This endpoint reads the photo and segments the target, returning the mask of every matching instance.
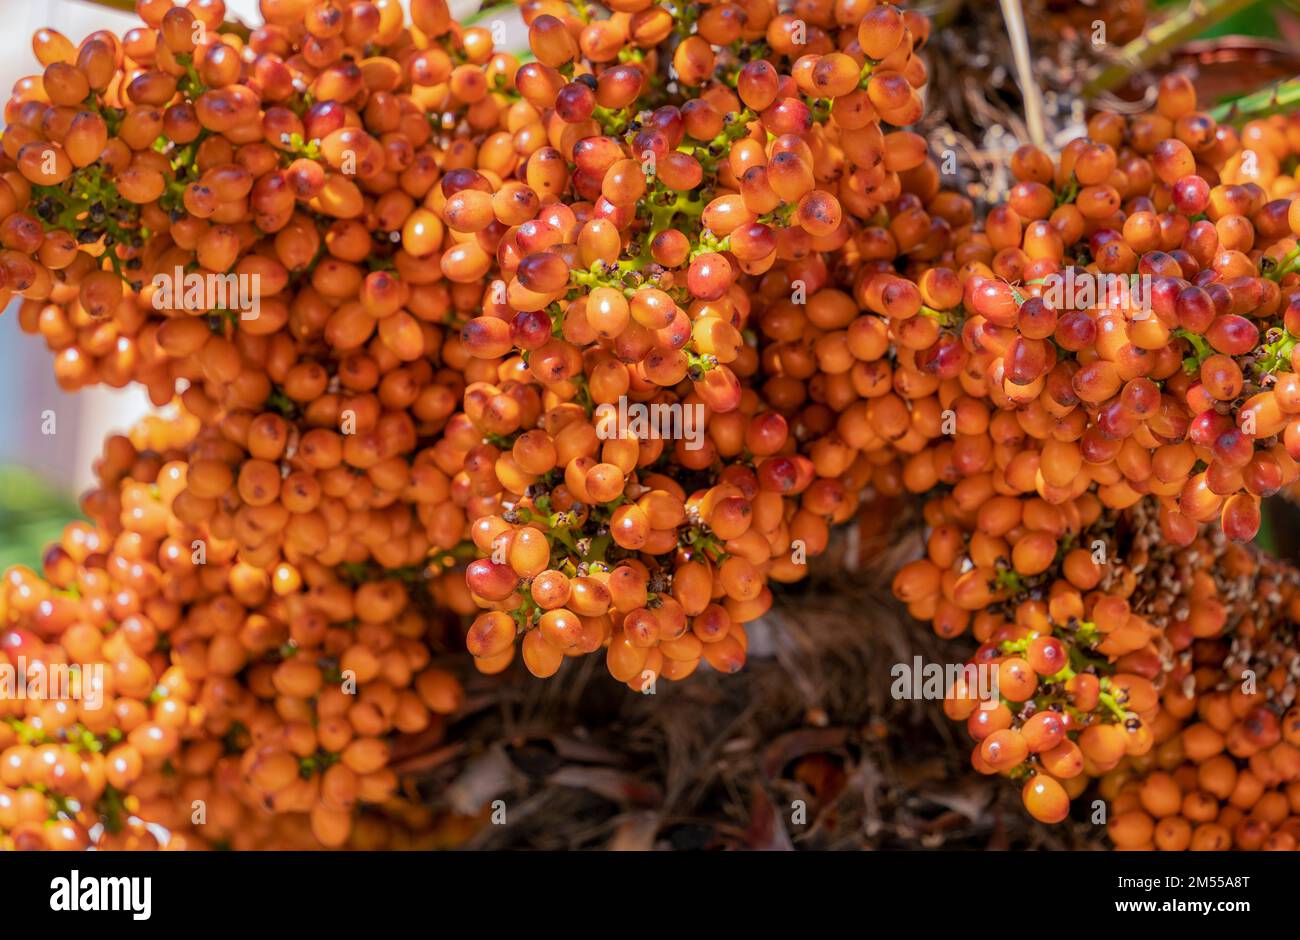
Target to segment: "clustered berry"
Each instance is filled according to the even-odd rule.
[[[1067,143],[1056,161],[1034,147],[1021,147],[1010,162],[1016,185],[951,254],[963,301],[928,357],[953,383],[944,398],[955,435],[927,434],[928,446],[904,458],[892,490],[926,493],[926,557],[905,564],[894,580],[895,594],[944,638],[970,633],[981,645],[968,664],[998,670],[999,699],[982,703],[973,682],[956,684],[944,707],[951,718],[968,723],[976,769],[1022,780],[1024,805],[1040,821],[1062,821],[1090,778],[1105,775],[1108,791],[1165,758],[1210,729],[1185,723],[1201,690],[1232,690],[1231,671],[1189,679],[1189,663],[1231,664],[1221,645],[1249,643],[1255,627],[1291,641],[1289,600],[1243,622],[1242,606],[1265,582],[1230,595],[1212,577],[1222,567],[1265,565],[1254,553],[1224,555],[1223,537],[1248,542],[1259,530],[1262,501],[1300,479],[1300,398],[1295,398],[1300,308],[1298,180],[1280,169],[1300,152],[1300,116],[1274,116],[1234,129],[1197,110],[1195,91],[1183,76],[1162,79],[1153,111],[1126,118],[1100,111],[1089,120],[1087,136]],[[1225,820],[1205,834],[1158,839],[1127,815],[1110,827],[1117,846],[1243,848],[1294,846],[1288,812],[1243,836]],[[1268,687],[1232,692],[1236,717],[1281,727],[1294,693],[1290,678]],[[1168,573],[1146,557],[1156,543],[1201,573],[1177,583],[1159,611],[1152,600],[1169,592]],[[1225,772],[1254,748],[1187,748],[1191,762],[1216,755]],[[1083,301],[1060,288],[1084,279],[1118,289]],[[1300,770],[1282,760],[1263,786],[1285,786]],[[1290,598],[1292,576],[1278,577],[1274,563],[1266,575]],[[920,284],[938,268],[913,273]]]
[[[449,841],[463,824],[418,807],[393,764],[395,751],[437,744],[464,694],[441,656],[467,650],[480,673],[502,673],[518,658],[538,678],[592,653],[630,690],[745,665],[749,624],[772,606],[772,585],[798,581],[867,493],[925,495],[926,553],[897,573],[894,593],[943,637],[975,636],[973,665],[997,670],[997,702],[955,685],[944,706],[975,738],[974,767],[1020,780],[1031,815],[1058,822],[1094,776],[1115,805],[1116,845],[1295,847],[1292,794],[1292,575],[1225,540],[1254,538],[1262,499],[1300,481],[1300,266],[1298,181],[1285,170],[1300,152],[1300,117],[1272,116],[1235,129],[1200,112],[1188,80],[1166,77],[1149,114],[1096,114],[1057,158],[1025,146],[1010,161],[1016,186],[985,215],[943,181],[920,134],[930,22],[921,14],[881,0],[709,2],[520,0],[530,55],[497,49],[491,29],[454,23],[443,1],[369,0],[260,0],[263,26],[231,29],[222,0],[136,0],[143,26],[73,42],[46,28],[32,42],[44,72],[18,81],[7,103],[0,170],[0,302],[18,294],[21,327],[45,340],[63,389],[139,384],[166,414],[109,441],[83,512],[35,570],[12,568],[0,594],[0,655],[10,662],[105,664],[103,711],[64,701],[0,702],[0,845],[148,847],[162,825],[176,847],[400,847]],[[1281,600],[1243,614],[1240,595],[1197,568],[1210,559],[1248,569]],[[1122,284],[1103,304],[1060,296],[1054,285],[1074,277]],[[1265,659],[1271,679],[1245,700],[1231,689],[1243,664]],[[191,302],[189,281],[230,288],[227,300]],[[627,413],[666,417],[667,429],[624,426]],[[1217,801],[1168,811],[1174,791]],[[1232,798],[1250,772],[1258,799]]]

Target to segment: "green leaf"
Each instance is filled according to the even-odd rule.
[[[68,522],[81,517],[76,501],[32,471],[18,466],[0,466],[0,571],[16,564],[23,564],[39,569],[46,546],[60,537],[63,528]]]

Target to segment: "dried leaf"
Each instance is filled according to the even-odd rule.
[[[775,780],[790,762],[806,754],[837,749],[843,746],[847,739],[848,730],[844,728],[802,728],[779,736],[763,751],[762,770],[766,779]]]
[[[631,774],[613,768],[570,765],[562,768],[549,776],[546,783],[552,786],[567,786],[585,789],[618,803],[626,805],[657,806],[662,802],[662,792],[658,786],[643,781]]]
[[[610,851],[648,851],[653,849],[661,821],[660,816],[652,811],[632,814],[624,818],[617,827],[614,835],[607,846]]]
[[[497,746],[470,760],[461,775],[445,789],[445,798],[454,810],[466,815],[475,815],[496,797],[509,789],[516,775],[514,767],[502,748]]]

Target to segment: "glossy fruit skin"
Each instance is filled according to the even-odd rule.
[[[1300,334],[1291,245],[1300,223],[1284,166],[1297,149],[1290,116],[1221,127],[1201,111],[1185,76],[1162,78],[1151,114],[1099,114],[1056,156],[1020,147],[1005,200],[983,215],[944,182],[918,133],[929,23],[913,9],[850,3],[803,19],[768,2],[709,5],[684,37],[666,7],[639,4],[596,19],[559,3],[525,10],[532,62],[495,49],[489,30],[455,25],[443,0],[413,2],[414,46],[393,5],[266,2],[267,26],[238,41],[221,32],[218,4],[139,3],[143,26],[121,39],[98,33],[79,46],[47,30],[32,43],[43,72],[14,86],[0,167],[0,301],[21,292],[20,325],[46,341],[62,388],[139,383],[160,407],[179,397],[182,416],[109,440],[85,514],[35,571],[13,568],[4,583],[4,651],[38,656],[44,643],[111,659],[124,713],[90,731],[113,755],[104,776],[148,800],[220,781],[226,833],[250,843],[345,847],[372,841],[374,814],[400,791],[391,751],[406,735],[437,734],[462,693],[428,658],[463,650],[486,675],[516,667],[550,678],[573,657],[596,654],[628,689],[744,666],[749,624],[830,545],[834,525],[870,532],[878,502],[925,495],[926,547],[892,578],[896,596],[943,638],[970,632],[1001,697],[987,710],[958,694],[944,707],[972,733],[976,768],[1026,778],[1021,798],[1036,819],[1063,820],[1078,783],[1148,761],[1192,764],[1211,797],[1264,806],[1258,819],[1216,824],[1196,798],[1177,815],[1130,807],[1116,814],[1110,837],[1119,846],[1255,847],[1296,837],[1248,782],[1289,761],[1284,730],[1249,708],[1228,722],[1208,683],[1232,683],[1214,644],[1244,621],[1220,587],[1190,575],[1152,609],[1151,570],[1189,570],[1197,552],[1281,598],[1273,572],[1205,536],[1204,525],[1246,542],[1261,528],[1261,498],[1296,484],[1300,405],[1287,338]],[[97,812],[44,829],[36,786],[97,787],[63,737],[14,786],[13,843],[61,847],[90,840]],[[186,269],[262,278],[259,314],[161,299],[151,275]],[[1056,295],[1053,278],[1068,271],[1074,284],[1115,288],[1101,303]],[[1193,722],[1172,690],[1189,679],[1215,721]],[[72,219],[59,201],[80,186],[103,208]],[[667,98],[650,78],[650,62],[672,62],[678,89]],[[765,56],[740,65],[724,49],[762,37]],[[1153,691],[1171,650],[1202,660],[1170,666],[1169,693]],[[1148,778],[1148,803],[1173,804],[1161,778]],[[1239,629],[1270,632],[1273,608]]]

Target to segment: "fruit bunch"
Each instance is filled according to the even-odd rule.
[[[847,296],[830,289],[827,257],[847,245],[857,220],[872,219],[902,191],[901,175],[926,162],[925,143],[910,131],[883,132],[880,124],[907,125],[918,119],[925,67],[915,53],[929,35],[925,18],[886,4],[811,5],[790,15],[763,1],[671,16],[662,8],[638,3],[597,22],[547,3],[524,8],[533,60],[513,75],[519,97],[502,115],[504,126],[536,126],[536,146],[521,160],[507,150],[446,176],[428,224],[441,223],[456,246],[442,257],[443,274],[457,283],[487,281],[484,308],[461,331],[464,348],[497,376],[466,386],[463,413],[450,421],[442,443],[463,460],[475,496],[471,539],[483,557],[467,566],[467,586],[485,612],[473,622],[467,644],[481,670],[494,673],[511,662],[519,635],[526,666],[537,676],[553,675],[566,657],[604,650],[611,675],[635,689],[691,674],[702,658],[723,672],[741,668],[747,643],[743,626],[772,603],[766,580],[796,580],[827,542],[828,523],[847,519],[854,505],[836,472],[818,479],[812,460],[797,452],[779,389],[760,384],[758,344],[745,338],[755,309],[745,285],[757,281],[768,296],[813,291],[809,304],[844,316]],[[666,446],[657,434],[628,437],[617,427],[627,406],[673,415],[707,433]],[[674,89],[663,89],[655,61],[671,44]],[[765,36],[766,53],[757,58],[746,48]]]
[[[1125,511],[1105,511],[1095,497],[1087,496],[1083,521],[1063,527],[1061,553],[1041,571],[1023,575],[1020,565],[995,568],[989,586],[996,594],[973,613],[944,599],[940,579],[963,567],[982,585],[989,576],[978,571],[982,557],[1008,551],[1007,539],[990,532],[1015,503],[989,504],[971,523],[943,514],[947,498],[926,507],[931,526],[927,558],[906,565],[895,579],[895,590],[918,615],[928,606],[940,636],[970,629],[980,645],[950,688],[944,707],[950,719],[964,722],[973,741],[972,763],[980,772],[1001,774],[1021,783],[1025,808],[1041,822],[1059,822],[1069,814],[1069,801],[1084,792],[1089,777],[1121,778],[1165,759],[1207,736],[1204,728],[1183,727],[1195,708],[1195,689],[1221,687],[1248,674],[1251,707],[1234,712],[1251,720],[1236,728],[1234,741],[1257,723],[1277,729],[1295,696],[1288,670],[1299,653],[1294,641],[1296,571],[1208,531],[1187,547],[1163,539],[1155,506],[1145,501]],[[1036,499],[1020,504],[1022,516],[1054,508]],[[1255,751],[1243,746],[1232,753],[1247,758]],[[1225,747],[1221,736],[1205,757]],[[954,584],[952,593],[962,602],[966,595]]]
[[[1300,710],[1296,705],[1298,595],[1296,573],[1258,553],[1221,543],[1202,547],[1217,561],[1212,573],[1197,560],[1180,574],[1191,578],[1203,605],[1211,580],[1217,582],[1217,602],[1225,608],[1232,634],[1199,635],[1177,653],[1177,664],[1167,678],[1153,727],[1155,746],[1145,754],[1126,758],[1101,781],[1100,794],[1107,800],[1109,836],[1117,847],[1167,850],[1296,850],[1300,836]]]
[[[744,624],[771,604],[766,579],[795,580],[853,506],[835,472],[818,479],[778,407],[764,399],[747,285],[833,304],[828,259],[913,184],[938,188],[922,138],[899,129],[920,117],[926,18],[885,3],[781,11],[769,0],[675,14],[650,2],[616,3],[606,17],[558,2],[523,5],[533,62],[496,50],[490,30],[453,24],[442,0],[413,2],[409,28],[397,3],[263,2],[266,24],[245,36],[223,29],[221,3],[139,2],[143,26],[118,38],[98,32],[77,47],[48,29],[33,40],[45,73],[20,82],[7,106],[11,251],[23,327],[46,338],[65,388],[141,381],[160,405],[176,394],[205,424],[224,427],[223,450],[197,463],[180,511],[217,520],[249,562],[271,568],[307,554],[326,565],[445,566],[477,551],[466,585],[485,608],[467,643],[486,672],[508,665],[518,633],[534,673],[552,674],[566,654],[606,649],[613,674],[639,687],[648,673],[684,677],[703,658],[730,672],[744,662]],[[178,273],[258,279],[259,312],[190,308],[157,279]],[[701,438],[672,445],[615,427],[621,403],[691,415]]]
[[[5,656],[108,663],[109,716],[8,703],[4,826],[16,844],[37,844],[50,812],[83,844],[106,817],[163,824],[182,844],[382,845],[401,819],[436,841],[438,822],[398,798],[393,748],[438,738],[461,693],[432,655],[463,643],[480,671],[554,675],[568,658],[601,653],[613,678],[639,692],[707,665],[731,673],[746,661],[746,625],[771,607],[773,583],[797,581],[866,492],[925,495],[926,553],[897,573],[895,593],[940,635],[980,643],[968,666],[997,675],[994,701],[959,682],[944,706],[975,738],[974,766],[1019,779],[1031,815],[1057,822],[1093,776],[1112,782],[1171,760],[1190,712],[1171,690],[1218,699],[1253,624],[1270,637],[1271,671],[1291,648],[1289,574],[1260,574],[1285,600],[1244,613],[1237,587],[1196,568],[1207,557],[1234,571],[1255,556],[1224,541],[1255,536],[1260,500],[1299,481],[1300,211],[1289,163],[1300,151],[1300,117],[1272,116],[1233,130],[1201,112],[1186,78],[1164,78],[1149,114],[1096,114],[1057,158],[1025,146],[1010,161],[1016,186],[980,220],[970,199],[947,190],[919,134],[929,21],[892,3],[746,0],[683,8],[650,0],[522,0],[530,60],[497,48],[491,29],[454,23],[443,0],[384,0],[261,0],[263,26],[229,28],[222,0],[137,0],[143,26],[74,43],[50,29],[33,38],[42,73],[19,81],[6,105],[0,169],[0,302],[20,294],[19,323],[48,344],[63,388],[138,383],[184,416],[110,441],[85,513],[36,572],[11,570],[4,599]],[[1238,760],[1279,745],[1252,709],[1224,727],[1218,704],[1210,725]],[[1166,772],[1217,756],[1192,746]],[[234,292],[190,297],[189,282]],[[186,822],[197,800],[216,822]]]
[[[983,233],[962,248],[966,317],[961,328],[970,358],[965,368],[982,373],[991,403],[1016,411],[1027,431],[1041,441],[1034,488],[1046,496],[1095,485],[1106,506],[1120,509],[1149,494],[1161,501],[1164,537],[1184,545],[1195,538],[1197,524],[1216,518],[1232,538],[1250,540],[1260,527],[1260,500],[1296,480],[1300,444],[1294,363],[1299,212],[1293,201],[1297,181],[1278,169],[1300,147],[1300,122],[1282,117],[1248,123],[1239,133],[1196,111],[1195,93],[1185,78],[1171,75],[1160,84],[1155,112],[1124,120],[1102,113],[1089,122],[1089,136],[1069,143],[1055,164],[1034,148],[1022,148],[1012,161],[1017,183],[1006,203],[991,210]],[[1070,289],[1085,278],[1097,291]]]
[[[461,690],[453,674],[430,665],[431,650],[446,622],[428,610],[427,591],[389,572],[357,571],[353,578],[307,556],[269,570],[245,560],[235,538],[216,534],[215,519],[195,519],[183,511],[191,475],[219,434],[188,416],[148,419],[129,436],[111,437],[95,470],[101,485],[82,500],[89,522],[70,523],[44,556],[42,573],[18,566],[7,571],[0,597],[0,658],[15,672],[46,675],[63,665],[80,674],[81,694],[75,697],[6,697],[0,705],[0,828],[12,848],[149,847],[155,838],[141,824],[158,823],[172,835],[169,847],[334,847],[346,844],[363,805],[385,805],[395,796],[399,777],[388,766],[391,743],[399,734],[437,742],[443,718],[460,707]]]
[[[1259,501],[1298,479],[1293,404],[1297,240],[1300,216],[1292,211],[1297,181],[1279,169],[1300,144],[1294,117],[1250,121],[1238,132],[1195,110],[1195,96],[1185,79],[1174,75],[1161,82],[1154,112],[1128,119],[1101,112],[1089,121],[1089,136],[1066,145],[1057,162],[1025,146],[1011,161],[1018,183],[977,229],[961,228],[952,253],[910,270],[914,289],[893,271],[865,275],[909,297],[907,324],[923,315],[941,328],[919,357],[939,379],[936,404],[920,396],[909,410],[897,381],[877,391],[875,431],[888,430],[902,461],[901,471],[873,476],[873,485],[926,494],[926,556],[901,568],[894,593],[942,637],[972,634],[980,646],[967,665],[996,671],[995,695],[977,689],[978,670],[953,686],[944,707],[952,719],[968,722],[975,768],[1023,780],[1023,802],[1040,821],[1060,821],[1089,778],[1148,763],[1154,744],[1180,740],[1186,713],[1161,707],[1161,698],[1189,681],[1194,647],[1246,641],[1255,622],[1289,621],[1289,607],[1241,612],[1242,587],[1214,581],[1252,556],[1205,529],[1213,519],[1231,539],[1249,540],[1259,527]],[[946,283],[955,267],[961,302],[927,302],[927,279]],[[897,320],[884,320],[877,356],[904,345]],[[1123,287],[1115,296],[1074,293],[1072,283],[1108,283]],[[1282,628],[1274,645],[1285,651],[1295,634]],[[1121,831],[1116,844],[1148,844]],[[885,407],[896,413],[891,428],[879,422]],[[1291,583],[1275,564],[1266,578]],[[1269,713],[1275,726],[1283,717],[1274,702]],[[1170,591],[1169,571],[1182,575]]]
[[[964,507],[975,488],[957,486],[951,496],[932,499],[925,510],[930,527],[926,557],[905,565],[895,578],[894,589],[914,615],[929,618],[939,636],[952,637],[970,631],[980,645],[950,685],[943,709],[950,719],[964,722],[973,742],[972,763],[981,773],[1002,774],[1023,783],[1023,799],[1030,814],[1044,822],[1060,822],[1068,813],[1070,799],[1083,792],[1087,779],[1115,766],[1127,754],[1141,754],[1150,748],[1161,649],[1157,630],[1128,600],[1137,584],[1131,569],[1114,557],[1098,564],[1099,555],[1120,530],[1117,514],[1104,512],[1099,500],[1089,493],[1061,507],[1037,498],[985,495],[981,502]]]
[[[388,805],[397,779],[386,767],[390,736],[432,734],[459,699],[453,679],[428,667],[431,622],[482,607],[464,642],[483,671],[510,663],[519,637],[529,669],[549,676],[566,656],[603,650],[613,675],[641,691],[659,675],[682,679],[703,660],[727,672],[744,663],[746,623],[771,605],[767,579],[795,581],[857,498],[800,452],[785,416],[759,385],[759,345],[749,328],[752,284],[845,310],[828,262],[866,219],[878,226],[904,189],[937,189],[921,137],[897,128],[919,117],[926,19],[891,5],[851,4],[783,13],[769,0],[674,14],[650,2],[620,3],[605,16],[557,2],[523,4],[533,62],[495,49],[490,31],[452,23],[443,0],[414,0],[409,27],[397,2],[262,0],[263,27],[228,29],[221,0],[139,0],[140,28],[72,42],[50,29],[33,37],[43,73],[18,81],[6,106],[0,181],[1,301],[20,293],[19,324],[47,341],[63,388],[141,383],[160,407],[178,396],[187,417],[166,448],[113,438],[85,510],[94,525],[73,527],[52,553],[46,576],[15,568],[4,619],[14,648],[38,662],[72,656],[63,635],[133,678],[110,686],[131,714],[87,729],[15,713],[14,745],[84,756],[153,742],[124,759],[137,770],[54,809],[89,833],[108,800],[186,840],[185,805],[212,803],[215,820],[188,837],[196,844],[345,844],[363,805]],[[692,416],[700,436],[674,443],[616,426],[624,402]],[[227,285],[230,296],[190,298],[188,283]],[[50,783],[14,776],[15,793]],[[80,637],[84,620],[109,638]]]
[[[367,368],[381,377],[422,357],[438,360],[444,322],[480,303],[481,293],[452,288],[437,272],[439,241],[414,218],[406,251],[402,225],[439,180],[449,140],[438,141],[427,115],[435,100],[449,118],[467,106],[446,88],[450,24],[440,0],[414,4],[426,56],[420,57],[398,4],[278,2],[263,3],[266,24],[246,36],[223,28],[224,3],[140,2],[143,25],[124,34],[94,33],[76,47],[54,31],[40,30],[32,43],[46,71],[19,82],[6,106],[6,287],[31,300],[21,319],[56,351],[56,374],[68,390],[94,382],[141,382],[161,406],[187,385],[194,412],[209,422],[215,409],[247,410],[283,393],[301,403],[318,398],[332,377],[321,371],[367,353],[381,357],[354,378],[365,391]],[[230,278],[230,303],[191,302],[182,283],[168,283],[178,271],[187,281]],[[245,297],[235,297],[235,279],[252,283]],[[253,310],[236,308],[236,300],[256,300]]]

